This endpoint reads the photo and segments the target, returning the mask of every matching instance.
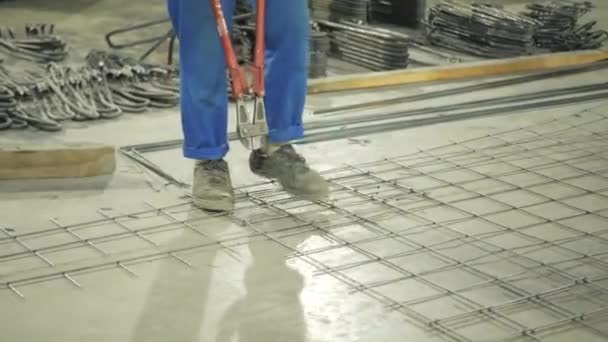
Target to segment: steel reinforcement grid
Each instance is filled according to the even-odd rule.
[[[575,331],[580,340],[608,339],[608,115],[596,108],[574,115],[513,130],[425,150],[399,157],[354,166],[350,165],[324,173],[334,190],[331,200],[315,203],[299,200],[287,194],[270,182],[239,187],[236,210],[229,214],[208,214],[195,209],[187,199],[169,206],[150,206],[149,210],[117,215],[99,209],[99,220],[67,225],[53,219],[53,226],[45,230],[23,233],[3,226],[0,240],[0,296],[27,297],[27,287],[38,282],[63,281],[69,286],[80,287],[79,277],[87,273],[110,269],[136,276],[133,265],[163,258],[171,258],[184,267],[193,267],[187,256],[202,250],[219,250],[239,259],[237,248],[255,239],[269,241],[290,250],[290,258],[297,258],[313,266],[317,276],[332,276],[348,285],[353,292],[367,294],[385,305],[387,310],[399,312],[454,341],[554,341],[557,336]],[[227,220],[239,228],[221,236],[211,236],[198,227],[219,219]],[[191,234],[186,245],[166,246],[156,236],[171,231]],[[328,242],[318,246],[291,243],[293,236],[320,235]],[[112,249],[112,242],[126,240],[137,246],[127,256]],[[74,259],[76,254],[67,251],[87,252],[88,259]],[[35,266],[23,270],[26,261]]]

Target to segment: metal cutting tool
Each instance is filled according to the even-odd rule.
[[[252,78],[251,87],[247,78],[246,69],[239,65],[232,43],[230,35],[220,0],[210,0],[222,46],[225,52],[226,63],[230,77],[232,94],[236,102],[237,134],[242,144],[249,149],[260,149],[268,133],[268,128],[264,103],[265,89],[264,79],[265,57],[265,34],[266,0],[256,0],[256,21],[255,48],[253,62],[249,68]],[[248,110],[246,100],[249,95],[253,96],[253,114]]]

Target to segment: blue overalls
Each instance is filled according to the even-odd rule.
[[[205,160],[222,159],[229,150],[227,138],[227,118],[228,103],[227,96],[226,63],[209,0],[168,0],[169,13],[180,44],[181,110],[184,139],[183,152],[186,158]],[[307,0],[267,0],[266,49],[266,94],[265,101],[269,131],[269,139],[271,143],[281,143],[300,138],[303,134],[302,115],[305,102],[307,78],[309,19]],[[231,26],[234,0],[222,0],[222,5],[229,26]]]

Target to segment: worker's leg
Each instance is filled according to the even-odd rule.
[[[266,41],[267,46],[266,83],[266,95],[265,100],[269,130],[269,138],[271,143],[281,143],[300,138],[303,134],[302,116],[306,97],[308,50],[309,23],[308,0],[267,0]]]
[[[169,11],[180,45],[181,109],[184,139],[183,150],[185,157],[197,160],[195,165],[192,192],[194,204],[204,209],[220,211],[228,211],[233,208],[234,196],[228,166],[222,159],[228,151],[227,134],[227,102],[226,71],[224,55],[211,6],[210,0],[168,0]],[[233,8],[233,0],[221,0],[229,26],[231,21]]]
[[[200,160],[214,160],[223,158],[229,149],[227,141],[227,103],[225,61],[223,52],[209,0],[168,0],[169,13],[179,40],[180,53],[181,99],[182,127],[184,136],[183,152],[185,157]],[[232,17],[233,5],[233,0],[223,0],[221,1],[229,26]]]
[[[305,161],[288,142],[303,137],[302,117],[306,95],[309,25],[307,0],[267,0],[267,35],[266,95],[265,100],[270,131],[269,142],[262,150],[254,151],[250,158],[250,167],[254,173],[277,180],[290,193],[309,200],[316,200],[326,198],[329,192],[328,185],[317,172],[308,167]]]

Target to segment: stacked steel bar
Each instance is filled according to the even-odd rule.
[[[390,30],[346,22],[337,23],[326,21],[319,21],[319,25],[330,32],[331,44],[331,54],[339,59],[368,68],[372,70],[389,70],[407,68],[409,60],[409,52],[408,47],[410,43],[408,37]]]
[[[309,78],[315,78],[327,76],[326,75],[328,64],[328,58],[330,47],[330,40],[328,34],[325,32],[319,31],[317,27],[313,25],[311,29],[310,39]]]
[[[467,4],[456,1],[444,1],[433,6],[429,12],[427,38],[432,44],[458,51],[480,56],[498,58],[533,54],[535,51],[535,37],[538,29],[542,24],[538,21],[529,17],[511,12],[495,6],[486,4]]]
[[[537,45],[541,48],[548,49],[552,51],[567,51],[585,49],[595,49],[601,47],[603,42],[608,38],[608,33],[602,30],[596,31],[592,30],[597,22],[591,22],[581,25],[578,23],[580,18],[591,11],[593,5],[589,2],[553,1],[545,4],[529,4],[525,15],[543,23],[535,36]]]
[[[312,17],[316,19],[337,21],[343,19],[352,20],[364,23],[368,21],[370,4],[370,0],[310,0],[310,6]]]
[[[371,19],[375,22],[391,24],[408,27],[418,27],[424,18],[426,0],[371,0]]]

